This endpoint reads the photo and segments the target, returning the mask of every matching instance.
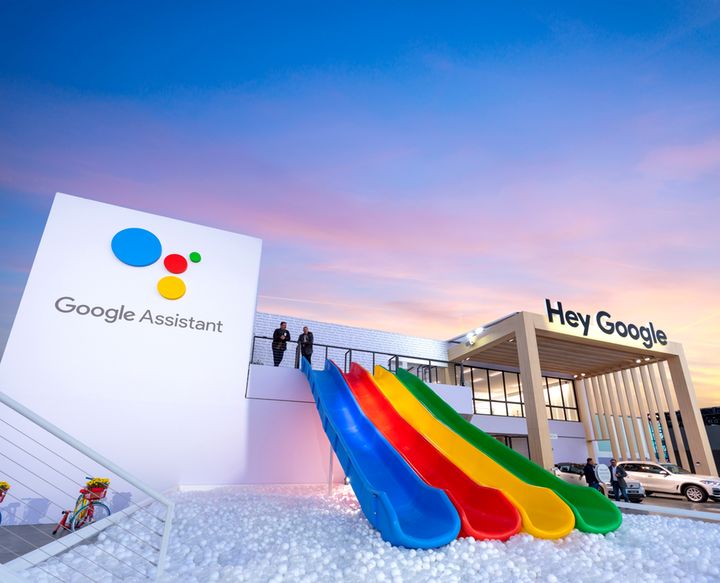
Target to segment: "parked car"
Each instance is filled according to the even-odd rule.
[[[654,493],[680,494],[686,497],[690,502],[702,503],[709,499],[720,501],[720,477],[694,474],[675,464],[658,463],[643,461],[625,461],[617,463],[628,473],[628,477],[640,482],[644,487],[647,495]]]
[[[568,482],[584,486],[588,486],[583,474],[584,464],[571,462],[555,464],[554,471],[555,475]],[[628,477],[626,480],[628,499],[632,502],[641,503],[645,497],[646,493],[641,483]],[[612,496],[613,490],[609,481],[600,483],[603,494],[607,496]]]

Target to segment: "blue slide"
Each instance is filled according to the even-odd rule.
[[[393,544],[410,548],[435,548],[448,544],[458,536],[461,525],[458,513],[444,491],[432,487],[425,483],[381,434],[363,413],[341,373],[334,363],[327,359],[324,372],[312,371],[307,359],[302,358],[302,370],[308,379],[323,427],[368,520],[380,533],[383,539]]]

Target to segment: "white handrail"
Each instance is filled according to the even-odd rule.
[[[103,466],[151,498],[167,506],[164,527],[156,571],[156,579],[160,578],[164,572],[174,508],[174,502],[152,488],[130,473],[45,419],[12,398],[0,390],[0,402],[82,453],[97,463]]]

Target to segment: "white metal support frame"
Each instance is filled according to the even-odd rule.
[[[145,494],[151,499],[166,506],[164,526],[155,575],[156,580],[160,579],[164,572],[175,503],[111,461],[10,397],[0,390],[0,402],[94,461],[112,472]],[[41,547],[45,552],[41,554],[33,551],[24,557],[31,566],[38,563],[52,555],[68,550],[67,544],[60,544],[56,541]],[[21,559],[16,559],[13,565],[0,565],[0,580],[12,583],[22,580],[12,573],[27,567],[15,567]],[[93,532],[88,531],[87,535],[95,534],[99,531],[116,523],[116,520],[107,519],[91,525]],[[87,538],[81,531],[62,538],[63,543],[78,543]],[[34,554],[39,557],[34,560],[29,557]]]
[[[334,451],[331,444],[329,450],[329,457],[328,480],[328,485],[327,494],[331,496],[333,489],[333,463]]]

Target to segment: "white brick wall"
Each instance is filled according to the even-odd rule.
[[[402,355],[420,359],[433,359],[439,361],[447,361],[448,342],[444,341],[410,336],[382,331],[309,320],[303,320],[294,317],[256,312],[254,331],[255,336],[266,336],[270,337],[281,321],[286,321],[293,341],[302,333],[302,327],[307,325],[314,335],[315,349],[313,357],[313,368],[322,368],[326,350],[318,345],[329,345],[384,353],[376,357],[376,364],[386,365],[389,358],[394,355]],[[252,361],[271,365],[273,361],[269,341],[257,340]],[[293,366],[295,359],[295,345],[289,345],[281,366]],[[345,350],[329,349],[327,355],[342,367]],[[359,362],[368,368],[372,365],[372,356],[357,353],[353,354],[353,360]]]

